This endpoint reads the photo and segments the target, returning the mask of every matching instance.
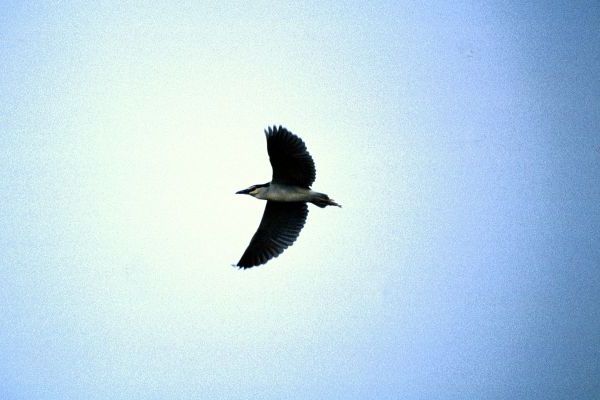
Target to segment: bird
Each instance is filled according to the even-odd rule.
[[[235,193],[248,195],[261,200],[266,200],[266,204],[262,218],[258,228],[236,266],[242,269],[252,268],[266,263],[273,258],[277,257],[287,248],[295,242],[305,224],[308,213],[307,203],[311,203],[321,208],[329,206],[342,207],[326,194],[314,191],[310,188],[316,177],[315,164],[304,142],[299,137],[280,125],[271,127],[264,130],[267,143],[267,150],[273,171],[271,182],[253,185]]]

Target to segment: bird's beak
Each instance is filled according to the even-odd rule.
[[[249,192],[249,190],[248,189],[244,189],[239,191],[238,191],[234,194],[248,194]]]

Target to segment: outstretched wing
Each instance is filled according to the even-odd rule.
[[[279,202],[267,201],[264,213],[260,224],[243,255],[236,265],[242,268],[248,268],[266,263],[270,259],[276,257],[280,254],[296,240],[305,223],[308,212],[308,208],[305,202]]]
[[[298,137],[287,130],[286,128],[273,126],[268,128],[265,132],[267,140],[267,148],[273,171],[272,183],[298,186],[310,188],[316,177],[316,172],[314,162],[306,147],[305,143]]]

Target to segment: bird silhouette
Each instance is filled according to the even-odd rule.
[[[295,242],[304,226],[308,213],[307,203],[311,203],[321,208],[328,206],[342,207],[327,195],[310,189],[316,177],[315,164],[304,143],[300,138],[281,126],[272,126],[265,130],[268,154],[273,171],[271,182],[253,185],[235,193],[249,195],[267,202],[260,225],[236,266],[245,269],[264,264],[271,259],[280,255],[284,250]]]

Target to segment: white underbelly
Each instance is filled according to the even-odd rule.
[[[286,202],[305,202],[310,200],[312,191],[309,189],[302,188],[290,186],[281,186],[271,186],[266,194],[265,199],[268,200]]]

